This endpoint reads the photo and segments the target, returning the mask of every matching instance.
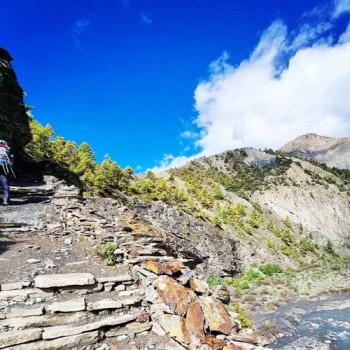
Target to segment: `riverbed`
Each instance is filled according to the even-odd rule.
[[[307,314],[303,317],[301,321],[294,330],[291,335],[280,338],[270,346],[272,349],[285,350],[302,350],[306,349],[329,350],[350,350],[350,308],[340,310],[336,310],[318,311]]]
[[[260,313],[256,315],[260,323],[268,321],[276,325],[280,330],[277,340],[268,346],[272,349],[277,350],[350,350],[350,293],[344,293],[294,301],[281,306],[276,312]]]

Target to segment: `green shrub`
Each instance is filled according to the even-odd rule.
[[[263,279],[265,276],[259,270],[251,269],[246,272],[243,277],[246,281],[251,282],[257,281]]]
[[[300,257],[300,255],[298,251],[294,248],[285,244],[282,244],[279,248],[281,252],[285,255],[295,259]]]
[[[223,278],[216,276],[210,276],[209,278],[208,276],[207,283],[208,283],[210,287],[214,287],[216,286],[223,285],[224,283],[224,282]]]
[[[276,250],[276,246],[274,242],[270,240],[268,240],[267,243],[267,247],[273,250]]]
[[[215,215],[211,220],[214,226],[214,227],[221,228],[222,223],[221,222],[220,217],[217,215]]]
[[[253,322],[252,321],[247,314],[246,311],[243,306],[240,305],[240,303],[236,303],[233,307],[233,311],[238,314],[237,318],[238,320],[241,324],[242,328],[249,328],[251,327]]]
[[[274,274],[281,273],[283,272],[283,268],[279,265],[274,263],[267,263],[269,264],[262,265],[259,269],[264,275],[269,276],[273,276]]]
[[[264,221],[264,217],[261,211],[259,211],[256,209],[254,209],[250,215],[248,221],[248,222],[252,227],[257,229],[258,228],[263,225]]]
[[[329,240],[328,240],[326,245],[323,247],[325,248],[323,248],[326,253],[332,255],[333,257],[337,257],[338,255],[335,251],[333,243]]]
[[[233,279],[231,282],[231,284],[235,289],[238,293],[242,291],[242,290],[249,289],[249,285],[248,281],[247,281],[243,279]]]
[[[304,251],[305,252],[311,252],[315,254],[317,254],[317,248],[316,246],[309,238],[305,237],[299,241],[299,245],[300,249]]]
[[[104,245],[101,245],[98,249],[98,254],[108,266],[115,265],[116,261],[117,263],[117,258],[115,254],[116,249],[118,248],[118,244],[116,243],[109,242]]]
[[[284,225],[288,227],[290,229],[294,228],[293,227],[293,225],[291,219],[288,217],[286,217],[285,220],[283,220]]]

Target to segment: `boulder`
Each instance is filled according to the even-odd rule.
[[[165,276],[160,276],[155,282],[154,280],[154,285],[157,289],[157,291],[163,302],[171,308],[173,312],[179,315],[184,315],[186,312],[189,305],[192,301],[196,299],[195,294],[190,290],[186,288],[169,277]]]
[[[191,289],[198,293],[203,294],[207,293],[209,291],[209,287],[207,282],[194,277],[191,277],[189,280],[190,285]]]
[[[163,315],[159,317],[158,322],[161,327],[172,337],[184,344],[190,344],[191,340],[190,334],[189,333],[186,327],[185,320],[182,316],[175,315],[163,314]]]
[[[230,316],[223,303],[216,299],[212,297],[201,296],[199,298],[199,302],[202,308],[204,314],[205,320],[209,327],[212,333],[214,331],[222,333],[226,335],[230,334],[232,330],[236,325]]]
[[[144,268],[149,270],[158,275],[166,274],[167,275],[172,275],[175,273],[180,271],[183,267],[183,265],[181,261],[177,260],[166,261],[162,262],[158,262],[153,260],[148,260],[150,261],[146,261],[142,264]]]
[[[202,342],[205,340],[204,325],[205,320],[203,312],[199,302],[197,301],[193,301],[189,306],[187,310],[186,322],[186,326],[189,332],[196,338]]]

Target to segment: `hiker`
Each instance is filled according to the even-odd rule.
[[[3,203],[4,205],[8,205],[10,192],[9,191],[8,176],[13,174],[14,175],[12,167],[12,157],[10,153],[10,149],[6,141],[2,140],[0,140],[0,180],[3,192]]]

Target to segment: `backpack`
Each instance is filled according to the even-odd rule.
[[[0,140],[0,165],[3,169],[5,173],[6,174],[10,173],[13,161],[12,163],[12,159],[13,160],[11,153],[10,155],[10,148],[7,143],[6,141]]]

